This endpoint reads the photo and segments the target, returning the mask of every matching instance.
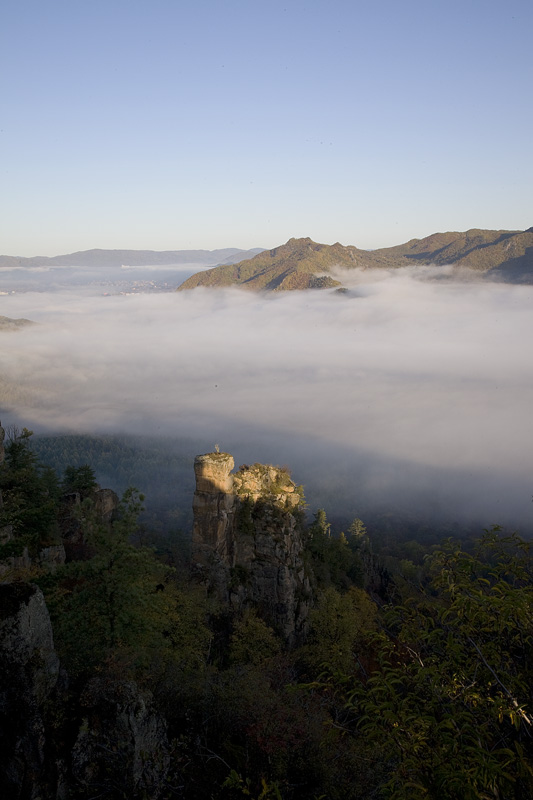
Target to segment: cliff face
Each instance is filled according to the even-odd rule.
[[[295,644],[304,632],[310,599],[310,587],[303,563],[303,541],[297,512],[303,501],[301,493],[286,471],[277,467],[256,464],[251,467],[245,466],[232,475],[234,460],[228,453],[211,453],[195,458],[196,489],[193,502],[194,521],[193,532],[193,561],[200,567],[209,586],[221,599],[236,611],[253,605],[263,618],[283,635],[289,644]]]
[[[69,797],[118,796],[158,798],[163,790],[170,761],[165,722],[156,710],[150,694],[141,690],[135,683],[102,676],[92,679],[76,700],[76,689],[68,690],[68,677],[60,665],[54,646],[51,621],[41,589],[19,578],[42,568],[49,572],[65,561],[65,546],[60,544],[45,547],[30,556],[25,546],[20,555],[3,557],[0,564],[0,797],[34,800],[64,800]],[[80,508],[80,494],[65,496],[61,521],[65,544],[72,550],[80,549],[87,555],[83,531],[72,509]],[[118,504],[118,497],[111,490],[97,489],[92,496],[96,524],[110,524]],[[0,544],[10,544],[16,537],[9,526],[0,529]],[[0,425],[0,467],[4,460],[4,431]]]
[[[93,678],[81,693],[78,712],[81,717],[77,733],[73,723],[71,702],[66,695],[66,674],[60,670],[59,660],[54,647],[51,622],[42,592],[36,585],[22,582],[0,583],[0,797],[35,800],[56,800],[73,796],[110,796],[115,789],[121,796],[158,798],[164,786],[169,764],[169,747],[164,719],[156,712],[150,693],[140,691],[135,683],[103,677]]]
[[[6,797],[48,797],[47,787],[55,782],[54,769],[48,757],[46,726],[43,709],[52,696],[59,677],[59,662],[54,649],[50,619],[41,590],[32,584],[20,583],[0,583],[0,688],[0,743],[3,766],[0,770],[0,792]]]
[[[118,794],[112,796],[159,798],[163,789],[170,762],[166,725],[163,719],[155,710],[151,695],[141,692],[134,682],[114,680],[107,676],[94,678],[88,683],[81,695],[80,702],[83,719],[77,739],[72,751],[72,772],[75,786],[82,786],[86,797],[110,796],[114,789]]]
[[[66,561],[82,560],[91,556],[91,550],[87,543],[83,528],[79,518],[81,499],[79,492],[74,492],[63,495],[58,520],[60,535],[64,548]],[[119,504],[119,497],[113,490],[96,488],[90,496],[94,506],[94,512],[97,522],[107,525],[112,521]]]

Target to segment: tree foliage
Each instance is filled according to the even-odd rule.
[[[357,551],[359,543],[356,541],[350,542],[342,532],[339,536],[333,536],[331,532],[331,525],[327,520],[325,509],[320,509],[315,513],[313,522],[309,527],[308,536],[307,551],[310,561],[311,572],[318,588],[332,586],[342,591],[353,585],[362,585],[362,565],[360,557]]]
[[[31,553],[35,554],[41,547],[56,541],[57,533],[57,513],[60,491],[58,479],[53,469],[40,465],[30,446],[32,432],[24,427],[21,432],[14,430],[5,448],[5,461],[0,467],[0,490],[3,500],[3,505],[0,509],[0,528],[9,525],[16,540],[28,547]]]
[[[90,466],[86,464],[79,467],[67,466],[64,471],[62,483],[62,490],[66,493],[78,493],[83,500],[91,496],[94,491],[98,486],[94,471]]]
[[[167,795],[222,800],[241,797],[287,800],[366,800],[371,797],[393,800],[529,800],[533,795],[533,573],[530,544],[494,528],[475,545],[448,541],[423,558],[423,544],[413,540],[383,553],[360,520],[356,518],[344,534],[335,535],[322,508],[308,529],[306,561],[314,591],[306,642],[291,652],[252,608],[238,614],[209,597],[201,583],[194,587],[149,549],[133,543],[151,540],[146,532],[139,536],[138,521],[143,499],[135,489],[126,490],[114,520],[105,523],[94,502],[95,474],[87,463],[65,468],[61,487],[54,472],[40,467],[29,445],[32,432],[24,430],[9,441],[0,480],[5,502],[0,527],[11,523],[16,541],[37,549],[54,536],[60,490],[80,494],[79,521],[89,556],[85,561],[75,561],[39,578],[52,616],[56,647],[71,679],[70,692],[79,694],[88,677],[135,679],[150,688],[173,736],[173,774],[179,777]],[[77,725],[67,713],[59,728],[67,738]],[[386,556],[390,591],[378,590]],[[236,564],[232,576],[241,583],[250,577]]]
[[[116,521],[109,524],[102,523],[95,514],[94,504],[89,498],[80,505],[81,523],[93,555],[89,560],[71,562],[54,576],[43,581],[53,617],[59,650],[71,674],[84,674],[98,664],[114,659],[135,669],[161,664],[165,659],[182,658],[179,646],[183,639],[183,604],[169,569],[156,559],[151,549],[133,546],[130,540],[135,531],[143,497],[131,488],[123,496]],[[195,625],[198,643],[203,641],[200,628]]]
[[[332,587],[328,587],[319,594],[317,602],[310,615],[310,633],[305,652],[306,659],[320,670],[326,665],[335,671],[352,672],[356,661],[361,654],[368,632],[374,630],[377,609],[365,591],[354,587],[342,594]]]
[[[429,565],[430,580],[409,603],[388,608],[384,614],[384,626],[374,643],[380,667],[367,679],[353,682],[347,705],[358,715],[358,727],[366,737],[387,748],[393,765],[386,787],[388,797],[398,800],[416,797],[506,800],[531,797],[533,790],[532,747],[533,626],[531,613],[533,598],[531,546],[515,536],[501,537],[496,529],[486,534],[473,554],[450,542],[431,557]]]

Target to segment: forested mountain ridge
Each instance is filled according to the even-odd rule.
[[[525,231],[497,231],[474,229],[464,232],[437,233],[420,240],[415,239],[399,246],[368,251],[352,246],[318,244],[309,238],[291,239],[285,244],[249,259],[226,266],[219,266],[191,276],[177,290],[185,290],[200,286],[212,287],[237,286],[254,290],[279,291],[312,288],[340,288],[342,284],[338,274],[329,274],[336,269],[393,269],[415,265],[450,265],[458,269],[469,269],[496,279],[510,282],[533,283],[533,227]]]

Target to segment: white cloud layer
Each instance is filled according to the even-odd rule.
[[[451,513],[487,515],[487,524],[511,518],[525,524],[532,522],[532,483],[531,411],[533,407],[532,312],[533,287],[463,281],[423,281],[413,272],[353,274],[349,293],[301,292],[266,296],[235,290],[198,290],[182,293],[98,296],[89,291],[29,292],[2,297],[2,315],[28,318],[41,324],[0,337],[1,403],[4,419],[13,411],[28,427],[88,431],[130,431],[198,438],[198,453],[212,448],[215,441],[247,462],[267,459],[291,465],[296,479],[313,481],[322,468],[322,485],[341,488],[356,504],[400,497]]]

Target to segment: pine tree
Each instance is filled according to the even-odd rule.
[[[175,592],[169,569],[158,561],[151,550],[134,546],[130,540],[136,529],[138,515],[142,507],[142,496],[132,488],[123,495],[117,519],[108,525],[96,517],[94,505],[89,498],[80,505],[80,521],[93,556],[89,560],[72,562],[44,583],[53,620],[58,647],[65,664],[72,674],[83,673],[108,660],[119,657],[137,666],[148,664],[155,653],[172,647],[174,629],[179,623]]]

